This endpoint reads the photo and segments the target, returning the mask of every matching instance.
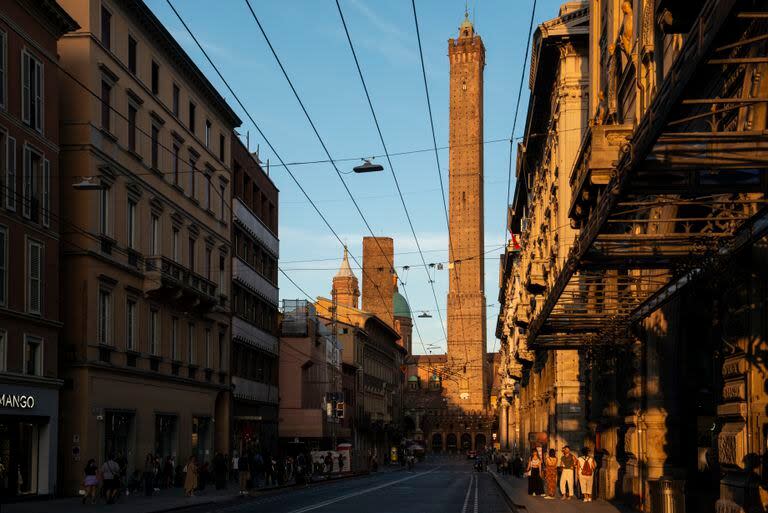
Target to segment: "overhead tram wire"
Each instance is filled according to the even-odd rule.
[[[361,68],[339,1],[340,0],[336,0],[336,5],[358,73],[370,110],[385,155],[404,211],[427,277],[427,281],[431,288],[439,319],[443,332],[447,334],[434,285],[434,281],[429,272],[429,268],[424,257],[421,246],[403,196],[383,135]]]
[[[418,45],[422,74],[432,138],[433,142],[434,154],[436,162],[440,188],[442,197],[442,202],[448,234],[449,250],[449,261],[455,253],[453,249],[449,215],[438,150],[436,138],[436,134],[426,73],[421,39],[415,0],[411,0]],[[458,270],[454,271],[459,303],[460,321],[462,337],[466,342],[466,337],[464,329],[464,318],[462,306],[460,286],[458,275]],[[468,354],[466,344],[464,344],[465,364],[469,364]],[[450,289],[450,269],[449,271],[449,291]],[[476,143],[465,143],[468,145],[473,145]],[[478,144],[482,144],[481,140]]]
[[[338,177],[356,209],[363,222],[379,248],[380,252],[386,259],[391,270],[394,272],[394,265],[384,251],[379,241],[362,211],[357,201],[345,181],[325,142],[319,132],[287,72],[264,28],[254,10],[249,0],[244,0],[252,16],[282,72],[314,133],[331,163]],[[398,279],[401,284],[405,291],[405,283]],[[445,332],[445,328],[441,323],[441,327]]]
[[[521,98],[526,66],[530,49],[532,29],[533,30],[537,0],[533,0],[529,25],[528,35],[526,41],[526,48],[522,65],[518,90],[512,130],[509,140],[508,173],[507,182],[507,191],[505,207],[505,213],[509,207],[511,191],[512,165],[512,160],[516,128],[518,117]],[[505,218],[504,235],[505,247],[508,240],[508,232],[506,224],[506,216]]]
[[[170,0],[166,0],[169,6],[182,24],[201,52],[217,74],[261,136],[270,149],[286,170],[303,195],[305,196],[321,219],[341,245],[345,247],[346,245],[339,235],[309,195],[282,158],[238,96],[192,31],[172,4]],[[379,295],[386,306],[386,302],[379,288],[375,287]],[[350,255],[355,263],[362,268],[359,261],[352,255]],[[388,308],[386,313],[393,315]],[[367,275],[363,269],[363,276]],[[404,292],[407,292],[403,283]],[[416,326],[415,319],[412,323]]]
[[[65,68],[58,62],[52,61],[56,68],[70,79],[84,91],[92,96],[111,112],[126,122],[130,123],[128,117],[114,107]],[[57,220],[61,226],[65,225],[71,228],[80,235],[98,242],[101,240],[98,235],[91,232],[59,214],[49,211],[48,214],[52,220]],[[216,188],[213,188],[213,192],[220,197],[227,211],[232,215],[233,211],[231,206]],[[278,270],[299,290],[312,300],[314,300],[289,277],[283,269],[278,266]],[[158,140],[158,147],[173,156],[173,150]],[[134,125],[137,132],[151,140],[151,135],[137,125]],[[128,251],[115,245],[112,250],[127,256]],[[156,171],[146,173],[130,173],[136,176],[157,176]],[[178,161],[191,167],[192,162],[179,157]],[[228,172],[228,169],[212,167],[214,172]],[[70,241],[64,242],[87,252],[87,250]],[[5,196],[9,188],[0,183],[0,189],[6,190],[0,196]],[[22,203],[26,201],[22,194],[16,190],[15,194],[20,198]],[[115,140],[114,144],[124,151],[129,151]],[[17,28],[11,27],[19,36],[24,36]],[[192,171],[183,171],[179,170],[179,174],[189,173]],[[55,178],[61,178],[59,173]]]

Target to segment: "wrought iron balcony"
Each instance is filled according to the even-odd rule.
[[[156,299],[171,302],[187,308],[210,309],[218,303],[216,284],[168,257],[155,255],[146,257],[144,263],[145,276],[144,283],[144,292]]]

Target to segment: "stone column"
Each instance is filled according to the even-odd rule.
[[[509,450],[509,410],[510,406],[509,401],[506,396],[502,396],[499,411],[499,435],[500,450],[505,451]]]

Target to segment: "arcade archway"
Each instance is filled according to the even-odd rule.
[[[472,449],[472,438],[470,434],[468,433],[463,433],[461,436],[461,448],[464,452],[465,451]]]
[[[453,452],[457,450],[457,439],[456,434],[452,433],[451,433],[447,435],[446,440],[446,449],[451,452]]]
[[[441,433],[434,433],[432,436],[431,447],[432,445],[432,451],[436,453],[443,451],[443,438]]]

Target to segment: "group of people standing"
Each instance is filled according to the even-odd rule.
[[[558,458],[555,449],[551,449],[545,454],[540,446],[533,451],[527,465],[526,473],[528,477],[528,495],[539,496],[551,499],[557,497],[558,480],[561,499],[570,500],[576,495],[575,488],[577,481],[585,502],[592,501],[593,476],[596,466],[595,460],[591,457],[587,448],[582,449],[582,455],[577,457],[572,453],[569,446],[565,446],[562,450],[562,455]]]

